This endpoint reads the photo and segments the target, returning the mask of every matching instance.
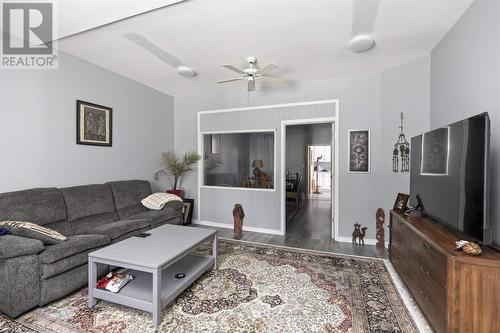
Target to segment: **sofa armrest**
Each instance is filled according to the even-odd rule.
[[[0,237],[0,259],[6,259],[26,255],[37,254],[44,250],[44,245],[42,241],[34,239],[11,235],[5,235]]]
[[[183,202],[175,200],[176,201],[171,201],[164,205],[163,210],[168,209],[176,211],[181,211],[183,206]]]

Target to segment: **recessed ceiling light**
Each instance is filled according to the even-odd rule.
[[[370,35],[356,35],[349,43],[349,49],[354,52],[363,52],[368,50],[374,47],[375,43],[375,42],[374,38]]]
[[[178,66],[177,69],[177,73],[182,76],[189,77],[194,77],[198,74],[196,72],[193,68],[186,66]]]

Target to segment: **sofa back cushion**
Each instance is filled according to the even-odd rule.
[[[114,198],[116,210],[120,218],[123,219],[143,211],[147,210],[141,203],[142,200],[152,194],[151,184],[147,181],[141,180],[132,180],[128,181],[119,181],[106,183],[111,187]]]
[[[102,184],[78,186],[60,189],[66,203],[67,217],[72,229],[72,234],[78,234],[97,226],[117,220],[113,197],[110,186]]]
[[[65,201],[60,191],[55,188],[36,188],[31,189],[0,194],[0,221],[12,220],[32,222],[55,230],[65,235],[70,234],[69,226],[67,221]]]

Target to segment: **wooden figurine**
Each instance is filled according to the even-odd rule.
[[[383,248],[385,247],[385,243],[384,239],[385,233],[384,226],[383,226],[385,219],[385,214],[383,209],[379,208],[376,212],[376,238],[377,240],[376,247]]]
[[[361,228],[360,224],[356,223],[354,225],[354,230],[352,234],[352,243],[354,244],[358,244],[356,240],[357,238],[360,245],[364,245],[364,238],[366,231],[367,227],[365,227]]]
[[[233,209],[234,229],[234,233],[238,233],[238,234],[242,232],[242,227],[243,221],[244,215],[245,217],[244,211],[241,205],[239,204],[235,204]]]

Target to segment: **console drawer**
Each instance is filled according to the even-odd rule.
[[[446,303],[443,308],[438,308],[437,304],[433,303],[435,300],[435,295],[430,292],[424,287],[422,285],[419,279],[415,275],[417,271],[415,269],[412,265],[413,261],[406,258],[404,249],[396,245],[391,245],[391,261],[413,296],[433,328],[437,332],[446,332]]]
[[[432,276],[432,279],[438,282],[444,287],[446,287],[447,281],[447,257],[440,252],[434,247],[429,243],[418,236],[414,235],[412,242],[410,246],[410,250],[417,258],[420,265],[429,273],[424,273],[427,275]]]
[[[392,219],[391,225],[391,229],[393,233],[397,233],[399,236],[401,241],[409,248],[410,248],[411,243],[414,236],[414,235],[407,225],[402,221],[399,218],[395,217],[396,218]]]

